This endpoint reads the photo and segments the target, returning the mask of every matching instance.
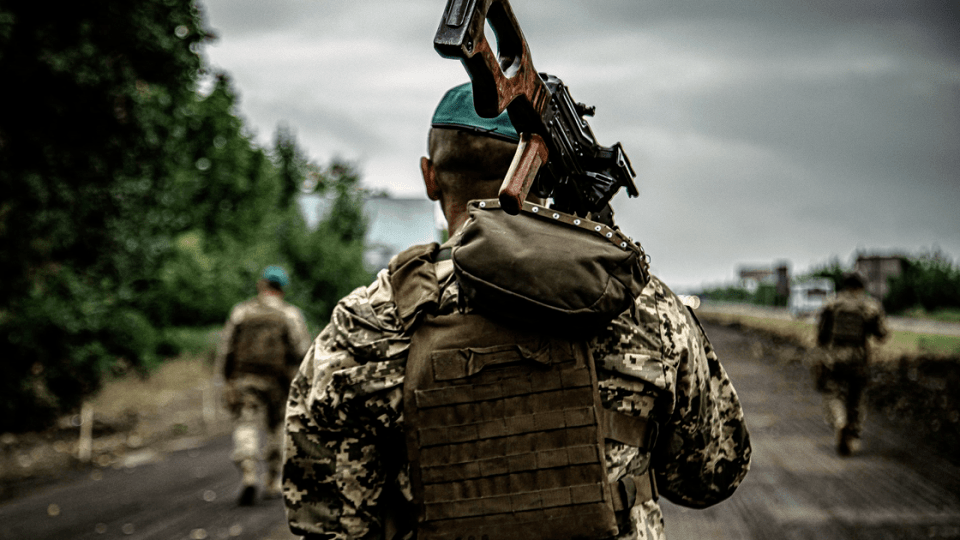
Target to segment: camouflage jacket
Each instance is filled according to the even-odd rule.
[[[385,487],[397,487],[409,501],[412,497],[404,469],[391,475],[387,464],[403,451],[402,388],[410,336],[404,332],[387,273],[384,269],[372,285],[354,291],[337,305],[328,326],[319,334],[305,358],[291,388],[286,417],[283,495],[291,530],[306,537],[344,540],[383,538],[382,508],[377,505]],[[657,454],[653,461],[661,496],[684,506],[704,508],[730,496],[748,472],[751,449],[738,396],[695,317],[659,279],[653,277],[637,301],[637,310],[627,310],[591,341],[604,407],[629,414],[652,415],[662,425]],[[657,500],[636,504],[629,514],[631,527],[621,527],[620,539],[663,539],[663,520]],[[606,449],[607,470],[611,481],[647,470],[651,457],[637,448],[607,440]],[[441,293],[438,311],[445,314],[457,309],[459,292],[449,260],[437,264]]]
[[[310,336],[304,317],[300,309],[286,302],[278,296],[267,294],[262,294],[237,304],[233,307],[221,335],[214,364],[215,374],[222,376],[227,372],[231,371],[228,362],[234,340],[235,331],[238,325],[249,317],[266,310],[275,311],[280,311],[284,316],[294,348],[291,354],[297,358],[303,358],[311,343]]]

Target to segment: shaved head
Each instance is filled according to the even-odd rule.
[[[445,194],[464,202],[474,199],[487,198],[496,198],[499,187],[509,167],[518,144],[462,130],[442,128],[432,128],[429,133],[428,142],[429,156],[436,171],[438,185]]]

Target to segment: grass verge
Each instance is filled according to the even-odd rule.
[[[148,372],[130,370],[124,374],[106,379],[100,391],[86,402],[87,411],[92,411],[92,441],[86,452],[90,460],[89,464],[81,461],[81,413],[61,418],[55,428],[43,432],[16,434],[3,434],[0,438],[0,501],[12,495],[11,484],[21,480],[55,477],[80,467],[122,467],[137,458],[137,453],[155,444],[174,444],[187,438],[203,438],[227,432],[230,424],[228,415],[220,402],[220,389],[213,384],[212,356],[220,328],[166,329],[165,336],[180,354],[154,365]]]
[[[905,356],[941,355],[945,356],[960,355],[960,337],[896,330],[892,330],[887,340],[879,344],[873,341],[872,353],[877,362],[894,362]],[[706,310],[698,311],[696,315],[703,320],[727,325],[737,323],[790,341],[807,349],[815,347],[815,323],[810,319],[788,319],[769,318],[737,313],[728,313]]]

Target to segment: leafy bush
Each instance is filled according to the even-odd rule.
[[[160,333],[160,340],[157,346],[157,354],[165,358],[171,358],[185,355],[211,357],[211,353],[215,350],[217,343],[215,338],[222,325],[199,327],[192,326],[186,327],[172,327],[164,328]]]
[[[0,429],[18,431],[48,424],[59,413],[77,408],[84,396],[98,390],[102,374],[123,371],[131,367],[145,372],[156,364],[157,331],[142,313],[128,308],[118,308],[116,297],[101,294],[101,290],[68,268],[60,268],[36,281],[26,298],[12,304],[0,321],[0,340],[6,344],[4,361],[0,365]]]
[[[787,303],[787,297],[783,296],[777,294],[776,286],[772,284],[763,283],[758,286],[757,290],[753,293],[749,299],[750,302],[756,305],[769,306],[775,306],[784,307]]]
[[[209,37],[191,0],[144,0],[137,2],[58,6],[58,17],[49,17],[45,5],[23,2],[0,6],[0,80],[9,81],[7,101],[31,114],[0,116],[0,340],[4,358],[0,365],[0,432],[42,428],[98,389],[102,376],[132,368],[146,374],[164,357],[185,349],[164,327],[222,325],[232,305],[252,295],[260,271],[268,264],[281,264],[292,270],[291,298],[301,305],[313,324],[323,324],[335,299],[370,278],[362,267],[363,224],[358,175],[351,166],[334,161],[320,185],[337,195],[333,216],[317,231],[308,231],[294,201],[309,166],[289,129],[280,129],[274,153],[258,146],[235,112],[237,100],[228,76],[217,73],[211,92],[203,98],[195,92],[201,67],[200,46]]]
[[[742,287],[731,286],[711,288],[705,289],[698,293],[702,299],[723,302],[743,303],[766,306],[786,306],[786,298],[777,295],[776,286],[771,284],[764,283],[759,285],[754,293]]]
[[[748,290],[740,287],[728,286],[726,287],[721,287],[705,289],[698,294],[705,300],[709,300],[725,302],[738,302],[745,303],[751,301],[752,295]]]
[[[834,290],[840,290],[842,283],[844,274],[850,270],[845,270],[837,258],[833,258],[830,262],[813,268],[807,275],[811,277],[819,277],[832,279],[834,284]]]
[[[893,313],[899,313],[918,306],[929,312],[951,308],[960,308],[960,269],[956,266],[940,252],[935,252],[906,260],[901,275],[890,280],[890,289],[883,301],[886,310]]]

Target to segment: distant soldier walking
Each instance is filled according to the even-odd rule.
[[[257,284],[258,296],[234,306],[222,334],[216,361],[216,372],[226,380],[226,401],[234,420],[234,449],[232,458],[241,472],[242,482],[238,503],[245,506],[254,504],[259,483],[258,470],[261,459],[259,431],[265,432],[265,496],[276,497],[280,495],[281,441],[286,398],[291,380],[311,341],[301,310],[283,300],[284,290],[289,280],[285,271],[276,265],[266,268]]]
[[[844,276],[838,296],[826,304],[819,314],[817,341],[825,353],[817,383],[819,388],[825,393],[825,403],[837,436],[837,452],[844,457],[859,451],[864,414],[863,399],[869,373],[868,368],[870,358],[868,339],[873,336],[882,342],[888,335],[883,309],[879,302],[866,295],[863,279],[857,273],[849,273]]]

